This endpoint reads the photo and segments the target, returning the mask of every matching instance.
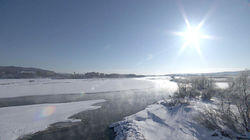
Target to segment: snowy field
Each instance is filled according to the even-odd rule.
[[[66,103],[52,104],[48,104],[30,105],[24,106],[8,107],[0,108],[0,140],[14,140],[20,136],[27,134],[32,133],[46,129],[50,124],[58,122],[67,121],[73,121],[68,119],[70,116],[82,111],[96,109],[101,107],[99,106],[93,106],[93,103],[94,104],[106,101],[104,100],[88,100],[90,101],[85,101]]]
[[[176,90],[176,83],[170,82],[168,77],[148,77],[146,78],[132,78],[110,79],[54,79],[0,79],[0,98],[9,97],[13,97],[33,95],[40,95],[61,94],[84,93],[106,92],[111,91],[127,90],[134,89],[166,89],[164,88]]]
[[[199,109],[200,111],[204,107],[211,106],[211,104],[198,101],[193,101],[188,105],[183,105],[172,107],[166,106],[166,101],[160,101],[157,103],[149,106],[145,109],[133,115],[127,117],[122,121],[113,124],[109,127],[113,127],[116,134],[116,140],[124,140],[122,139],[133,140],[164,140],[168,139],[173,140],[207,140],[226,139],[220,136],[216,137],[210,136],[214,133],[205,128],[193,120],[193,116],[197,114]]]

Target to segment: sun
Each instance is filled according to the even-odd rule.
[[[202,37],[202,35],[200,31],[199,30],[199,29],[192,27],[188,28],[183,34],[183,37],[185,41],[189,43],[191,45],[197,45]]]
[[[208,39],[212,37],[208,35],[202,33],[200,28],[202,27],[200,25],[196,26],[190,26],[188,23],[188,26],[187,26],[185,31],[181,32],[175,32],[175,34],[183,38],[184,42],[184,43],[180,49],[180,53],[182,53],[186,48],[195,49],[199,55],[202,55],[200,44],[201,40],[204,39]]]
[[[180,47],[179,54],[180,54],[185,50],[188,48],[189,50],[191,49],[195,49],[200,56],[202,56],[201,46],[200,45],[202,42],[205,43],[201,40],[206,39],[216,39],[214,38],[216,37],[205,34],[202,32],[200,31],[204,31],[202,28],[205,22],[211,13],[212,12],[208,12],[202,20],[195,26],[191,25],[189,21],[182,5],[179,5],[180,10],[184,20],[186,24],[186,27],[184,31],[180,32],[172,32],[173,34],[181,37],[184,41],[183,45]]]

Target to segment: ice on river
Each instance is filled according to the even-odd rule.
[[[94,104],[106,101],[102,99],[100,100],[94,100],[75,102],[66,103],[48,104],[29,105],[25,106],[6,107],[0,108],[0,140],[13,140],[19,137],[20,136],[27,134],[32,133],[46,129],[49,125],[58,122],[67,121],[71,121],[67,118],[79,112],[87,110],[91,110],[96,109],[101,107],[99,106],[93,106],[93,103]]]

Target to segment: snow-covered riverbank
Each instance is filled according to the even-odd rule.
[[[221,139],[228,139],[220,136],[215,137],[211,135],[215,132],[210,131],[195,121],[194,122],[193,116],[197,115],[198,111],[214,104],[210,103],[206,103],[198,100],[194,100],[189,103],[191,104],[184,104],[172,107],[167,104],[169,103],[163,100],[149,106],[145,109],[133,115],[127,117],[122,121],[112,124],[110,127],[114,129],[116,136],[115,140],[125,140],[123,139],[132,140],[145,140],[143,139],[152,140],[164,140],[168,139],[175,140],[190,140]]]

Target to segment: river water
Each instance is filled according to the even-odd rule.
[[[144,109],[149,105],[155,102],[169,97],[177,88],[176,83],[169,81],[169,77],[148,77],[139,79],[140,80],[149,81],[153,83],[152,85],[147,87],[139,86],[140,88],[117,90],[101,92],[80,93],[64,94],[41,95],[25,96],[20,97],[0,98],[0,107],[7,106],[26,105],[33,104],[66,102],[79,101],[101,99],[105,99],[107,102],[97,104],[102,107],[95,110],[84,111],[74,115],[70,118],[78,119],[82,120],[79,122],[60,122],[53,124],[47,129],[43,131],[30,135],[21,138],[19,139],[54,140],[66,140],[71,139],[78,140],[82,139],[86,140],[109,139],[113,139],[114,137],[112,129],[109,128],[109,125],[113,123],[121,120],[125,117],[138,112]]]

